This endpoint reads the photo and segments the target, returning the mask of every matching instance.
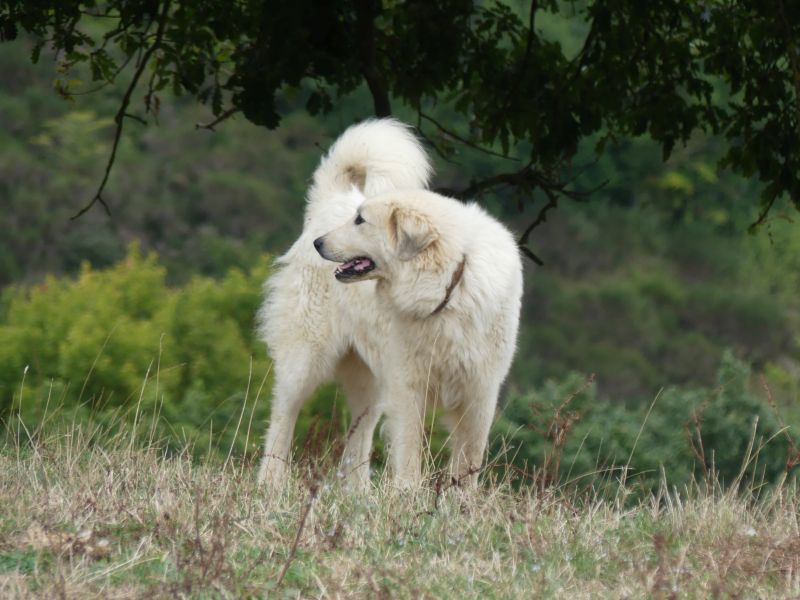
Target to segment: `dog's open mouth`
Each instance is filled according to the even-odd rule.
[[[340,264],[335,271],[335,276],[338,280],[343,281],[359,278],[375,269],[375,264],[369,257],[357,257]]]

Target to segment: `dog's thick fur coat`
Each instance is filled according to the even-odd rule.
[[[287,253],[276,261],[276,270],[266,283],[266,300],[260,312],[261,332],[273,359],[275,381],[271,414],[259,479],[277,485],[286,478],[295,423],[302,404],[321,383],[336,379],[342,384],[353,419],[342,458],[342,471],[364,486],[369,482],[369,460],[374,429],[381,415],[386,415],[391,475],[399,485],[415,485],[421,477],[424,410],[434,405],[443,409],[445,424],[450,429],[451,474],[472,480],[481,465],[502,382],[509,370],[515,347],[522,291],[522,267],[516,243],[509,231],[475,204],[464,204],[426,190],[431,168],[424,150],[406,127],[394,120],[373,120],[351,127],[336,141],[317,169],[309,191],[303,233]],[[335,271],[330,261],[342,263]]]

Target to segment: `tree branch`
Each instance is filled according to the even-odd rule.
[[[475,196],[492,189],[501,186],[527,187],[532,190],[538,188],[546,195],[548,201],[539,211],[536,217],[527,227],[517,242],[520,249],[527,257],[540,266],[544,264],[542,260],[526,246],[531,233],[534,229],[546,221],[549,212],[557,207],[561,198],[565,197],[577,201],[585,200],[589,196],[608,184],[608,179],[590,190],[582,191],[567,188],[570,183],[574,178],[568,181],[556,181],[534,168],[531,161],[526,166],[515,172],[502,173],[476,181],[463,190],[455,190],[447,188],[437,188],[436,192],[463,200]]]
[[[533,186],[537,186],[543,177],[531,169],[532,164],[528,163],[524,168],[514,172],[502,173],[485,178],[477,181],[473,181],[467,188],[461,190],[457,190],[449,188],[438,188],[436,192],[462,200],[474,197],[488,190],[504,185],[517,186],[527,184]]]
[[[148,48],[137,65],[136,70],[123,98],[119,109],[115,116],[116,129],[111,152],[108,160],[103,178],[92,200],[77,213],[71,217],[71,221],[77,219],[93,207],[96,203],[100,203],[104,208],[106,213],[110,215],[110,209],[102,197],[102,193],[109,178],[115,159],[122,132],[127,109],[130,103],[132,95],[145,68],[151,56],[160,45],[166,25],[167,17],[171,0],[165,0],[163,6],[154,43]]]
[[[524,247],[532,231],[542,223],[546,222],[548,212],[553,209],[557,208],[558,204],[560,198],[558,194],[549,190],[543,190],[548,198],[548,202],[542,207],[533,222],[530,223],[517,242],[520,247]]]

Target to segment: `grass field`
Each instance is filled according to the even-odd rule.
[[[507,482],[485,482],[477,493],[437,484],[415,493],[395,491],[380,482],[367,496],[351,493],[335,474],[297,477],[284,491],[261,489],[254,482],[255,466],[231,460],[192,461],[188,452],[167,457],[154,446],[142,447],[125,434],[106,438],[75,425],[67,434],[29,437],[23,444],[9,434],[0,455],[0,598],[303,597],[496,598],[697,597],[788,597],[800,595],[800,502],[793,486],[733,493],[706,486],[631,502],[622,483],[609,495],[569,493],[557,487],[516,489]]]

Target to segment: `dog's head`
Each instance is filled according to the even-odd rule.
[[[340,263],[335,272],[335,277],[342,282],[353,282],[371,279],[391,279],[393,273],[405,263],[416,258],[428,250],[439,236],[431,221],[422,211],[397,201],[391,197],[370,199],[364,202],[350,221],[314,240],[314,247],[324,259]]]

